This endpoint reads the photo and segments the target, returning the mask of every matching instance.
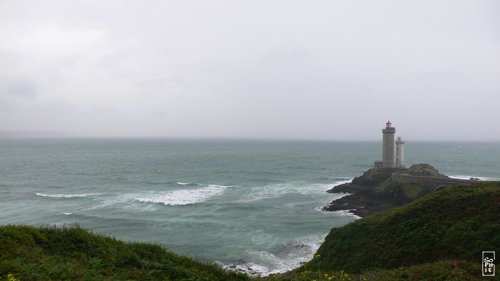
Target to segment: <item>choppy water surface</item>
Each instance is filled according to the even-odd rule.
[[[343,195],[325,193],[327,189],[353,178],[371,167],[372,163],[380,158],[380,142],[226,141],[162,140],[94,140],[61,139],[57,140],[0,140],[0,224],[61,225],[77,223],[98,233],[110,234],[125,240],[157,242],[177,253],[223,264],[229,267],[265,274],[289,270],[310,259],[330,229],[354,221],[356,217],[340,212],[326,213],[320,211],[321,206]],[[459,177],[500,178],[500,143],[406,143],[407,163],[431,163],[443,173]]]

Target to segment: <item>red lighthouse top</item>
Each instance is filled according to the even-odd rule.
[[[386,128],[391,128],[392,127],[392,123],[388,120],[386,124]]]

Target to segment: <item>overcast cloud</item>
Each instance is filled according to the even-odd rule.
[[[404,138],[410,140],[500,140],[500,1],[438,1],[293,1],[289,0],[133,1],[44,1],[2,0],[0,7],[0,131],[48,131],[65,133],[72,136],[105,137],[210,137],[357,140],[380,139],[380,130],[389,118]]]

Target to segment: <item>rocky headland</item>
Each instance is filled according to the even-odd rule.
[[[476,180],[462,180],[454,179],[442,174],[436,169],[428,164],[417,164],[405,169],[387,168],[373,168],[365,172],[360,176],[353,179],[352,182],[336,186],[328,191],[330,193],[348,193],[350,194],[332,202],[328,205],[323,207],[323,211],[333,211],[346,210],[358,216],[363,217],[393,207],[401,206],[443,187],[453,185],[468,185],[474,183]]]

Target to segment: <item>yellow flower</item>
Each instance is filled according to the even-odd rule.
[[[7,281],[20,281],[14,277],[14,275],[9,273],[7,276]]]

